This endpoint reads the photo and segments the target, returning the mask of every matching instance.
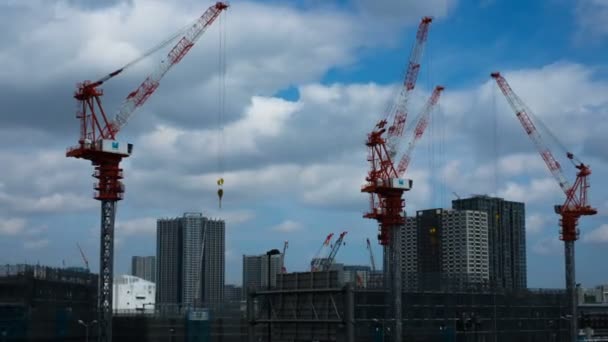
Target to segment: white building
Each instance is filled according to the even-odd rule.
[[[114,279],[113,289],[114,293],[113,298],[113,308],[117,311],[131,310],[144,311],[153,311],[154,309],[156,291],[156,287],[155,283],[130,275],[121,275]]]

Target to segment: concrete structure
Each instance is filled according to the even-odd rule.
[[[525,237],[525,208],[524,203],[508,201],[500,198],[478,195],[470,198],[454,200],[452,204],[454,209],[463,210],[476,210],[486,212],[488,217],[488,227],[490,274],[490,283],[498,288],[511,289],[525,289],[527,284],[526,248]]]
[[[156,285],[153,283],[144,279],[128,275],[122,275],[115,278],[113,288],[114,293],[113,300],[113,308],[114,312],[134,311],[154,311],[156,292]]]
[[[273,342],[305,341],[346,342],[393,341],[394,321],[386,312],[387,300],[391,301],[384,290],[354,289],[351,284],[342,284],[339,271],[311,272],[280,274],[278,288],[270,291],[261,290],[251,294],[248,299],[247,321],[249,325],[249,341],[268,341],[268,323],[272,323],[270,331]],[[489,341],[502,342],[525,341],[545,341],[549,342],[566,341],[568,334],[568,323],[563,318],[566,312],[566,297],[564,291],[544,290],[493,291],[481,288],[476,290],[458,291],[406,291],[402,292],[403,302],[403,341]],[[272,307],[272,313],[268,313],[267,307]]]
[[[268,287],[268,256],[263,254],[261,255],[243,255],[243,300],[246,296],[246,293],[248,288],[259,289]],[[276,285],[276,275],[281,273],[281,254],[270,256],[270,280],[273,287]]]
[[[133,256],[132,259],[131,271],[131,275],[155,283],[156,281],[156,256]]]
[[[0,341],[85,341],[85,328],[77,323],[79,319],[87,323],[98,319],[96,306],[97,290],[97,276],[84,269],[74,268],[54,268],[37,265],[0,265]],[[90,341],[97,341],[97,330],[93,328],[88,330]]]
[[[186,213],[182,217],[166,219],[158,219],[157,224],[157,256],[158,278],[157,289],[158,293],[157,300],[158,304],[178,304],[187,306],[202,305],[212,306],[221,304],[223,300],[225,263],[225,221],[208,219],[199,213]]]
[[[408,217],[405,224],[398,234],[398,240],[402,261],[401,265],[403,288],[412,290],[419,289],[462,288],[470,284],[486,284],[489,280],[488,229],[486,212],[463,210],[430,209],[417,212],[415,217]]]

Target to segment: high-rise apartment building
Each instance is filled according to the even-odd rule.
[[[265,289],[268,285],[268,256],[264,254],[260,255],[243,255],[243,297],[245,298],[249,288],[256,289]],[[281,254],[270,256],[270,282],[271,286],[276,286],[276,275],[281,272],[281,264],[280,266]]]
[[[208,219],[199,213],[186,213],[182,217],[157,220],[157,252],[158,264],[157,303],[162,304],[201,305],[214,305],[222,303],[224,288],[225,247],[225,221]]]
[[[478,195],[470,198],[454,200],[452,204],[454,209],[465,210],[476,210],[486,212],[488,217],[489,260],[490,264],[490,284],[505,289],[527,289],[526,245],[525,240],[525,203],[508,201],[500,198]]]
[[[398,235],[400,250],[403,287],[407,289],[414,289],[418,288],[428,290],[457,287],[473,283],[487,283],[489,279],[489,268],[487,222],[487,214],[483,212],[467,210],[461,210],[430,209],[418,211],[415,217],[408,217],[405,224]]]
[[[131,275],[155,283],[156,281],[156,256],[132,256]]]

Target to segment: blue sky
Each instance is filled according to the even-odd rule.
[[[117,213],[116,272],[128,272],[130,256],[155,253],[155,218],[180,216],[185,211],[196,211],[227,220],[226,278],[228,283],[241,283],[241,254],[255,254],[290,243],[286,262],[288,270],[303,270],[328,232],[350,231],[337,260],[347,263],[368,264],[364,238],[375,237],[376,223],[362,218],[368,199],[358,191],[367,169],[363,142],[401,80],[420,16],[434,15],[417,87],[409,105],[413,114],[418,111],[436,83],[447,87],[427,132],[416,149],[409,173],[415,184],[408,196],[408,213],[435,206],[449,207],[453,191],[462,196],[484,192],[526,202],[528,273],[530,287],[560,287],[563,283],[563,254],[552,206],[564,197],[488,74],[500,69],[523,100],[593,170],[591,200],[601,213],[581,221],[581,239],[577,245],[577,280],[587,287],[606,282],[603,262],[608,242],[608,195],[603,192],[608,164],[605,144],[608,75],[606,70],[608,3],[598,0],[503,1],[493,0],[467,1],[445,0],[426,1],[348,0],[336,2],[306,0],[298,1],[234,1],[223,22],[227,36],[226,111],[223,120],[223,145],[219,148],[217,110],[218,23],[209,29],[188,56],[165,78],[156,94],[132,119],[120,134],[120,139],[135,143],[134,155],[124,163],[127,191]],[[0,2],[0,29],[6,33],[0,40],[0,100],[5,106],[0,115],[0,160],[4,169],[0,178],[0,263],[35,262],[52,265],[81,265],[76,242],[84,247],[93,267],[97,268],[99,204],[92,199],[92,167],[83,161],[64,158],[65,148],[76,142],[78,133],[72,96],[74,83],[101,75],[127,62],[194,18],[205,6],[196,1],[118,0],[101,7],[82,2],[54,1]],[[104,106],[112,113],[127,94],[154,68],[155,57],[105,86]],[[217,208],[215,181],[221,173],[226,180],[223,210]],[[574,169],[563,163],[566,176],[573,181]],[[218,151],[222,151],[226,168],[219,170]]]

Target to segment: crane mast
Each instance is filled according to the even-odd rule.
[[[561,227],[560,238],[564,243],[566,287],[568,298],[568,308],[571,314],[570,323],[570,341],[576,341],[578,332],[577,325],[578,324],[576,283],[575,276],[575,242],[579,237],[578,221],[581,216],[595,215],[598,211],[588,204],[587,191],[590,187],[588,179],[591,173],[590,167],[579,161],[572,152],[567,152],[566,157],[577,167],[576,179],[573,186],[570,186],[563,173],[561,166],[543,140],[531,118],[532,113],[522,100],[515,94],[504,77],[499,72],[495,72],[490,75],[495,80],[520,122],[526,134],[530,137],[549,170],[558,183],[566,197],[564,204],[555,206],[555,212],[561,216],[560,223]]]
[[[82,159],[90,160],[95,169],[93,176],[99,180],[94,187],[96,191],[94,198],[101,201],[100,266],[98,303],[98,339],[102,342],[112,341],[113,266],[114,250],[114,227],[116,203],[123,198],[124,186],[122,182],[123,171],[120,167],[120,162],[131,155],[133,146],[116,141],[116,135],[126,123],[136,109],[142,106],[158,87],[163,76],[184,57],[205,31],[228,6],[225,2],[217,2],[206,10],[190,27],[185,30],[183,36],[160,63],[158,67],[142,82],[140,86],[129,94],[113,120],[111,121],[102,106],[101,99],[103,92],[100,86],[153,52],[169,44],[180,35],[175,35],[133,61],[94,82],[86,81],[78,84],[74,97],[78,102],[78,109],[76,116],[80,121],[80,137],[77,146],[68,149],[65,156]]]

